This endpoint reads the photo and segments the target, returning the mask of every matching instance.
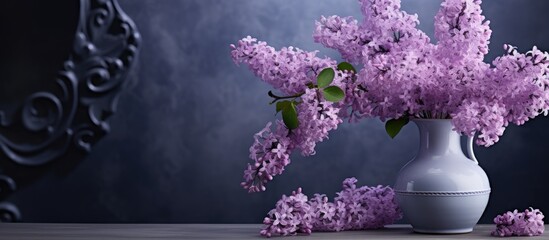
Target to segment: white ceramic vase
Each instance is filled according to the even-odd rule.
[[[418,126],[420,133],[420,148],[416,157],[405,165],[400,172],[394,187],[397,200],[406,218],[412,225],[415,232],[426,233],[449,234],[471,232],[486,208],[491,190],[487,176],[483,170],[478,164],[473,152],[473,138],[468,138],[468,159],[463,153],[460,143],[460,135],[452,129],[451,120],[441,119],[414,119],[413,122]]]

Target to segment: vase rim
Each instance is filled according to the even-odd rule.
[[[432,122],[441,121],[450,121],[453,119],[444,119],[428,118],[410,118],[411,121],[434,121]]]

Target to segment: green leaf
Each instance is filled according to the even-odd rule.
[[[353,71],[351,72],[357,73],[356,69],[353,66],[353,65],[347,62],[341,62],[337,67],[338,70],[342,71],[346,70],[350,72]]]
[[[324,68],[320,73],[317,78],[317,84],[319,88],[323,88],[331,84],[335,76],[335,71],[331,68]]]
[[[342,89],[336,86],[331,86],[324,89],[323,88],[323,93],[324,97],[327,101],[336,102],[337,102],[341,100],[345,97],[345,94]]]
[[[404,126],[409,123],[409,118],[407,117],[402,117],[398,119],[392,119],[387,121],[385,125],[385,127],[386,131],[391,138],[395,138]]]
[[[287,106],[282,109],[282,113],[283,121],[287,128],[290,129],[296,129],[298,126],[297,109],[296,111],[295,104],[292,102],[290,102]]]
[[[276,103],[276,111],[277,113],[281,111],[286,107],[289,105],[290,105],[290,101],[280,101]]]

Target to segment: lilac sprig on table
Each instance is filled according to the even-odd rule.
[[[513,212],[509,211],[505,213],[494,218],[494,222],[496,225],[496,230],[492,231],[492,236],[502,237],[517,236],[538,236],[543,234],[544,230],[544,222],[543,220],[544,216],[542,212],[538,209],[529,208],[522,212],[518,212],[518,210],[514,210]]]
[[[276,204],[275,208],[270,211],[264,220],[265,228],[260,231],[260,235],[268,237],[277,235],[286,236],[301,233],[309,234],[314,231],[334,231],[376,229],[382,228],[386,225],[391,224],[402,218],[402,213],[396,202],[394,192],[392,188],[379,186],[375,187],[364,186],[360,187],[356,187],[357,178],[348,178],[343,181],[343,190],[338,192],[334,202],[330,202],[325,194],[316,194],[309,200],[303,193],[301,188],[293,192],[291,196],[283,196]]]
[[[294,235],[298,233],[310,234],[312,231],[311,207],[308,203],[308,197],[302,193],[302,189],[300,187],[298,190],[293,192],[290,196],[283,195],[281,199],[276,203],[276,207],[268,213],[269,217],[266,217],[263,222],[267,226],[259,232],[263,236],[270,237],[273,235],[279,235],[283,236]]]
[[[361,21],[348,17],[332,16],[322,17],[317,21],[313,36],[314,41],[338,51],[346,62],[340,63],[326,57],[317,57],[317,51],[308,52],[294,47],[288,47],[277,50],[263,41],[248,36],[231,47],[231,55],[236,64],[246,64],[254,74],[275,89],[267,93],[282,119],[269,124],[256,135],[249,153],[252,161],[245,172],[242,186],[250,192],[264,191],[266,183],[281,173],[290,162],[290,155],[297,150],[304,156],[314,155],[316,144],[328,138],[328,133],[345,120],[353,122],[366,118],[378,118],[384,122],[387,133],[394,138],[411,118],[436,119],[451,119],[455,131],[471,137],[478,133],[477,144],[487,147],[497,143],[509,124],[521,125],[541,114],[547,115],[549,111],[549,54],[535,48],[523,54],[511,45],[504,45],[505,55],[498,57],[490,64],[484,62],[492,32],[482,12],[480,0],[444,0],[435,18],[435,31],[436,43],[432,43],[428,36],[417,28],[419,22],[417,14],[409,14],[402,10],[400,0],[359,0],[363,17]],[[356,69],[352,64],[361,67]]]

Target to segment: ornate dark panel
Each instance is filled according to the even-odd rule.
[[[116,0],[80,0],[80,10],[79,21],[69,59],[65,61],[55,80],[48,88],[34,93],[27,97],[14,112],[13,116],[7,117],[5,112],[0,109],[0,143],[2,167],[0,178],[0,200],[5,199],[8,195],[16,190],[16,181],[28,182],[21,172],[31,172],[30,176],[40,171],[36,169],[47,167],[70,152],[89,152],[94,144],[109,132],[108,118],[115,112],[118,97],[125,84],[126,77],[137,56],[141,38],[133,22],[121,9]],[[15,221],[20,219],[19,210],[12,204],[4,202],[0,204],[0,221]]]

